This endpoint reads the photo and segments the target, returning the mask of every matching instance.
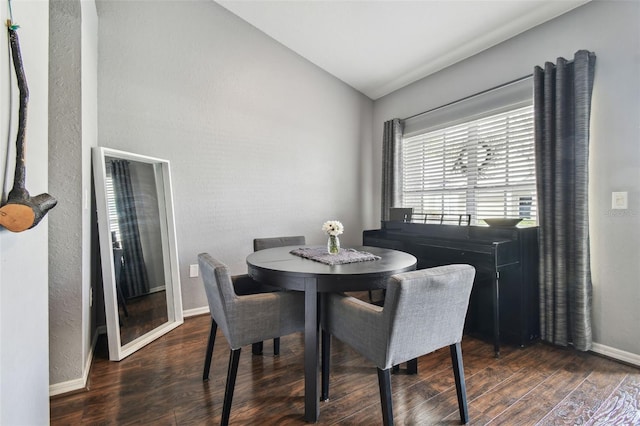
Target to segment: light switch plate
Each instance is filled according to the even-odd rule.
[[[628,194],[625,190],[625,192],[612,192],[612,209],[627,209],[628,207]]]

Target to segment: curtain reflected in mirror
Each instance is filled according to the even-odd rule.
[[[116,287],[118,299],[121,342],[124,345],[168,321],[165,288],[165,279],[162,264],[162,257],[156,254],[162,253],[159,209],[153,165],[106,157],[107,177],[107,199],[109,207],[109,223],[113,246]]]
[[[169,168],[168,161],[104,148],[96,148],[94,156],[94,175],[96,179],[96,200],[98,208],[101,253],[110,359],[119,360],[182,323],[182,314]]]

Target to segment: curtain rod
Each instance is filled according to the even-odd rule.
[[[472,94],[462,98],[448,103],[444,105],[439,106],[426,111],[424,111],[402,119],[403,121],[411,119],[452,105],[475,97],[482,95],[491,91],[496,90],[532,77],[534,74],[530,74],[520,77],[508,82],[501,84],[485,90]]]

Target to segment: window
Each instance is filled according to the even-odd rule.
[[[113,185],[111,162],[107,160],[106,165],[106,175],[105,184],[107,200],[107,206],[109,222],[109,227],[112,237],[112,242],[118,244],[122,241],[116,204],[116,200]]]
[[[481,219],[498,217],[518,217],[528,224],[536,224],[536,192],[533,108],[529,101],[527,106],[519,105],[506,110],[502,108],[500,112],[448,125],[440,125],[404,136],[402,141],[401,192],[403,207],[412,207],[417,216],[433,213],[449,215],[471,214],[471,224],[484,224]]]

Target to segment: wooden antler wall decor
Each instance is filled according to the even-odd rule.
[[[24,71],[17,32],[18,25],[12,25],[11,20],[7,22],[13,62],[20,94],[19,99],[19,106],[18,127],[16,141],[16,161],[13,187],[8,195],[7,202],[0,207],[0,225],[13,232],[21,232],[36,226],[52,208],[56,206],[57,200],[49,194],[45,193],[32,197],[25,187],[26,174],[25,153],[25,139],[27,119],[27,106],[29,95],[26,79]]]

